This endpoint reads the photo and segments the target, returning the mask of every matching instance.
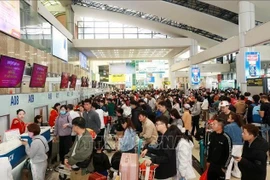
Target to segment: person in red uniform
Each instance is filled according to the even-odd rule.
[[[49,124],[52,128],[55,124],[55,121],[59,114],[58,112],[59,112],[60,107],[60,103],[56,103],[52,109],[50,113],[49,122]]]
[[[14,118],[12,122],[10,130],[11,129],[19,129],[21,135],[22,134],[24,133],[26,129],[26,125],[23,120],[25,115],[25,111],[22,109],[18,109],[17,112],[17,118]]]

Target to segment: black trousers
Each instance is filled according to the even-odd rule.
[[[66,154],[68,154],[69,151],[72,145],[72,139],[71,135],[67,136],[59,136],[59,154],[61,163],[64,164],[64,158]]]
[[[208,171],[207,176],[207,180],[225,180],[225,174],[222,170],[221,166],[217,165],[211,163],[209,168]]]
[[[199,123],[200,115],[196,115],[198,116],[192,116],[192,129],[191,133],[194,137],[195,134],[194,133],[196,128],[196,132],[198,132],[199,128]]]

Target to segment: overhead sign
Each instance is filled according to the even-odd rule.
[[[191,70],[191,81],[193,85],[197,85],[200,84],[200,69],[197,67],[192,67]]]
[[[109,81],[113,83],[121,82],[125,82],[126,81],[125,74],[116,74],[112,75],[109,75]]]
[[[245,69],[246,79],[251,78],[259,78],[260,76],[261,64],[260,53],[258,52],[246,52],[245,55]]]
[[[247,79],[247,86],[263,86],[263,82],[262,78],[254,78],[250,79]]]

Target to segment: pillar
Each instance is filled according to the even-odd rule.
[[[74,36],[74,30],[75,26],[74,19],[74,13],[72,9],[71,5],[68,5],[65,7],[66,11],[66,27],[69,32]]]
[[[169,80],[171,84],[170,85],[171,89],[175,89],[176,87],[176,83],[177,85],[176,80],[175,72],[173,72],[172,73],[171,68],[175,62],[174,59],[169,59]]]
[[[196,40],[192,40],[192,42],[190,48],[190,57],[191,57],[197,54],[198,52],[198,47],[199,47],[197,42]],[[189,81],[189,87],[193,89],[198,89],[198,85],[192,85],[191,76],[191,70],[193,65],[192,64],[191,60],[190,59],[190,64],[188,77]]]
[[[245,35],[247,31],[255,27],[255,5],[247,1],[240,1],[239,4],[239,50],[239,54],[237,55],[236,64],[236,71],[237,83],[240,87],[241,92],[245,92],[247,91],[247,87],[245,69],[245,52],[250,51],[254,48],[245,47]]]

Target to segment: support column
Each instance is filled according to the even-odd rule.
[[[69,32],[74,36],[74,30],[75,26],[74,19],[74,13],[72,9],[71,5],[68,5],[65,7],[66,11],[66,27]]]
[[[250,51],[254,48],[245,47],[245,33],[249,30],[255,27],[255,5],[247,1],[240,1],[239,4],[239,54],[237,55],[236,64],[236,69],[237,83],[240,87],[241,92],[247,92],[246,74],[245,71],[245,52]]]
[[[169,80],[171,84],[170,85],[171,89],[175,89],[176,87],[176,79],[175,72],[172,72],[171,69],[172,65],[175,63],[174,60],[175,59],[169,59]]]
[[[190,47],[190,57],[191,57],[197,54],[198,52],[198,45],[197,41],[193,40],[192,41],[192,45]],[[193,89],[198,89],[198,86],[196,85],[192,85],[191,76],[192,63],[190,59],[190,64],[188,76],[189,83],[189,87]]]

